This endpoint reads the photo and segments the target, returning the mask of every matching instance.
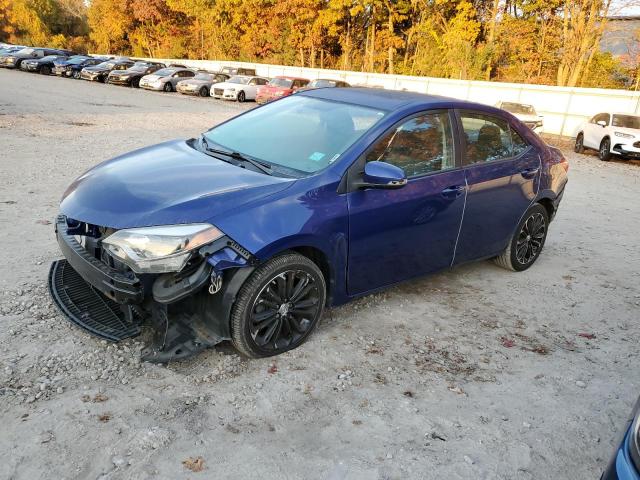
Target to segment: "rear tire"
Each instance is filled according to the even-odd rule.
[[[574,147],[574,152],[576,153],[583,154],[584,152],[584,138],[583,133],[579,133],[576,138],[576,141]]]
[[[242,286],[239,291],[231,313],[231,334],[233,344],[238,351],[248,357],[257,358],[277,355],[297,347],[304,343],[316,326],[323,312],[326,296],[326,286],[323,274],[316,264],[306,257],[296,253],[286,253],[273,258],[255,270]]]
[[[540,204],[536,203],[528,209],[518,225],[505,251],[499,256],[494,258],[494,262],[498,265],[506,269],[514,271],[524,271],[534,264],[539,256],[544,246],[548,229],[549,221],[547,210]]]
[[[609,138],[608,137],[603,139],[600,145],[598,155],[601,161],[609,161],[611,158],[611,151],[610,153],[611,142]]]

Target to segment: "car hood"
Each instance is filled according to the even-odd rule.
[[[241,88],[250,86],[246,84],[232,83],[226,82],[222,82],[220,83],[216,83],[212,85],[215,88],[220,88],[224,89],[233,88]]]
[[[110,69],[105,67],[92,66],[88,66],[83,68],[89,72],[97,73],[95,72],[105,72],[110,71]]]
[[[263,94],[274,94],[280,92],[286,93],[290,93],[294,90],[292,88],[277,86],[265,85],[260,88],[260,92]]]
[[[203,85],[207,85],[211,84],[211,81],[207,80],[197,79],[190,79],[188,80],[183,80],[179,82],[180,84],[185,85],[197,85],[195,86]]]
[[[170,77],[166,76],[161,76],[154,74],[148,74],[142,77],[143,78],[147,81],[152,82],[154,82],[158,80],[164,80]]]
[[[280,191],[291,185],[295,180],[272,176],[235,166],[202,153],[192,148],[184,140],[176,140],[144,148],[115,158],[100,164],[85,173],[73,182],[64,194],[60,207],[61,213],[71,218],[96,225],[119,229],[145,226],[187,223],[215,222],[218,217],[227,212]]]

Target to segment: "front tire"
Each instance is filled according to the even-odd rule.
[[[232,342],[237,350],[248,357],[257,358],[276,355],[298,347],[307,339],[316,326],[323,312],[326,296],[326,285],[324,277],[317,265],[308,258],[296,253],[287,253],[273,258],[258,268],[241,287],[231,313],[231,330]]]
[[[165,83],[163,88],[164,92],[172,92],[173,90],[172,84],[170,82],[166,82],[168,83]]]
[[[131,80],[130,86],[133,88],[139,88],[140,86],[140,78],[135,78]]]
[[[576,153],[583,154],[584,152],[584,138],[583,133],[579,133],[576,138],[575,144],[574,147],[574,152]]]
[[[522,218],[516,229],[514,234],[504,252],[493,260],[496,264],[506,269],[514,271],[524,271],[533,265],[539,256],[545,242],[548,229],[549,219],[547,211],[541,204],[535,204],[530,207]]]
[[[599,149],[598,155],[601,161],[609,161],[611,158],[611,153],[610,151],[611,143],[609,138],[604,138],[601,143]]]
[[[45,65],[41,67],[40,72],[43,75],[50,75],[51,73],[51,69],[50,67]]]
[[[199,96],[202,97],[208,97],[209,95],[209,91],[207,87],[203,86],[199,91]]]
[[[240,104],[241,103],[245,102],[246,98],[245,92],[244,91],[240,91],[237,96],[237,100]]]
[[[81,72],[79,71],[74,71],[72,75],[74,79],[78,79],[77,80],[81,78]]]

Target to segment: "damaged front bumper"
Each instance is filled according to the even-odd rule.
[[[122,265],[110,266],[100,258],[100,239],[94,239],[98,227],[88,226],[86,238],[90,240],[90,247],[86,248],[78,240],[79,230],[77,222],[68,223],[66,217],[60,215],[56,222],[56,236],[64,259],[53,262],[49,276],[49,288],[55,304],[70,321],[93,334],[111,341],[117,341],[138,335],[144,324],[151,325],[154,338],[143,352],[142,360],[160,363],[187,357],[230,337],[228,321],[235,294],[253,269],[254,259],[251,254],[225,235],[195,252],[190,265],[181,272],[158,274],[136,274]]]

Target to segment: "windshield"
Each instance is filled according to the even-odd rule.
[[[129,64],[117,64],[112,68],[115,70],[125,70],[131,67],[130,66]]]
[[[50,61],[62,56],[56,55],[48,55],[50,56],[46,56],[41,59],[43,61]],[[62,57],[64,57],[63,55]]]
[[[309,85],[311,87],[315,87],[319,88],[324,87],[334,87],[336,86],[336,82],[332,80],[317,79],[310,82]]]
[[[32,48],[23,48],[16,53],[19,54],[30,54],[34,52],[36,50]]]
[[[199,80],[211,81],[213,80],[213,76],[211,74],[205,73],[198,73],[192,78]]]
[[[511,113],[518,114],[535,115],[536,113],[535,109],[530,105],[509,102],[505,102],[501,104],[503,109]]]
[[[97,67],[109,69],[113,68],[115,64],[115,62],[104,62],[99,64],[98,63]]]
[[[337,160],[341,154],[385,115],[384,111],[356,105],[300,96],[293,96],[255,109],[208,131],[204,135],[207,142],[214,143],[227,150],[238,152],[265,162],[271,165],[284,167],[300,175],[310,174],[321,170]]]
[[[636,116],[628,115],[613,115],[612,126],[617,127],[635,129],[640,129],[640,117]]]
[[[173,74],[177,71],[175,69],[165,68],[159,70],[154,73],[155,75],[163,77],[164,76],[168,76]]]
[[[227,83],[246,84],[250,81],[250,78],[248,77],[236,76],[235,77],[231,77],[228,81],[227,79]]]
[[[270,80],[269,85],[272,86],[280,87],[285,88],[291,88],[293,81],[289,79],[279,78],[274,78]]]
[[[68,64],[77,65],[79,65],[89,59],[85,58],[74,58],[72,59],[67,61]]]

